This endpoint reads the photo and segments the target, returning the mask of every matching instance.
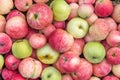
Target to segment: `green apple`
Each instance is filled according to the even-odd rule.
[[[17,40],[13,43],[12,48],[12,52],[14,56],[20,59],[25,58],[31,56],[32,52],[32,48],[29,43],[28,40],[24,39],[20,39],[22,40]]]
[[[47,44],[41,48],[37,49],[37,56],[39,60],[45,64],[51,64],[55,63],[58,59],[59,55],[59,53],[51,48],[49,44]]]
[[[0,55],[0,73],[2,69],[4,64],[4,59],[3,55]]]
[[[90,62],[93,63],[99,63],[105,58],[106,52],[104,46],[99,42],[87,42],[84,47],[83,52],[84,57]]]
[[[65,21],[68,17],[70,13],[70,6],[63,0],[54,0],[51,4],[52,12],[53,10],[54,20],[57,21]]]
[[[62,80],[60,72],[55,68],[51,66],[50,66],[46,68],[45,68],[42,73],[41,76],[41,80]]]
[[[87,21],[86,21],[83,19],[79,17],[74,17],[76,18],[73,18],[68,22],[67,27],[67,31],[75,38],[81,38],[85,37],[86,33],[87,34],[89,26],[88,25]]]

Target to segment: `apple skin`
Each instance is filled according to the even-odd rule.
[[[2,32],[6,32],[5,31],[6,20],[5,17],[3,15],[0,15],[0,33]]]
[[[25,15],[23,13],[16,9],[15,9],[11,11],[10,11],[6,18],[7,21],[13,17],[18,16],[20,16],[24,18],[25,20]]]
[[[56,21],[65,21],[68,17],[70,13],[70,6],[67,4],[68,3],[63,0],[54,0],[51,4],[51,8],[53,12],[55,22]]]
[[[6,32],[11,38],[16,39],[20,39],[26,36],[28,32],[28,26],[26,21],[23,17],[17,16],[15,17],[14,17],[8,20],[6,24],[5,29]],[[20,33],[19,34],[19,32],[20,32]]]
[[[5,61],[4,60],[4,56],[2,55],[0,55],[0,74],[1,74]]]
[[[48,41],[51,47],[57,51],[61,53],[64,52],[68,51],[72,46],[74,42],[73,36],[69,34],[69,33],[64,30],[60,29],[55,29],[57,30],[53,31],[49,37]]]
[[[112,15],[112,18],[118,23],[120,23],[120,17],[119,19],[120,13],[120,4],[116,4],[118,5],[115,5]]]
[[[29,26],[35,29],[39,29],[37,30],[45,28],[47,26],[52,23],[53,17],[53,13],[51,9],[47,4],[41,3],[39,4],[33,4],[33,6],[31,6],[27,13],[27,18],[26,16],[27,20],[27,21],[29,25]]]
[[[57,29],[65,29],[66,23],[65,25],[65,21],[54,21],[53,24],[56,28]]]
[[[0,5],[1,5],[0,8],[0,13],[1,15],[8,14],[9,13],[12,8],[13,10],[14,3],[13,5],[13,0],[1,0]]]
[[[85,19],[89,17],[93,14],[94,10],[94,8],[92,4],[82,4],[80,5],[79,6],[78,10],[78,14],[81,18]]]
[[[93,64],[93,74],[98,77],[103,77],[107,75],[111,72],[112,69],[112,65],[111,64],[107,62],[108,61],[104,59],[103,61],[97,64]]]
[[[19,64],[18,69],[21,75],[23,76],[24,78],[31,78],[31,79],[35,79],[39,77],[42,71],[42,65],[41,62],[33,58],[29,57],[25,58],[21,61],[20,64]],[[30,66],[29,65],[30,65]],[[29,66],[29,67],[28,67]]]
[[[101,18],[98,18],[95,22],[95,23],[90,26],[89,31],[90,36],[92,37],[94,41],[100,41],[106,39],[106,38],[108,35],[110,31],[110,28],[108,24],[105,19]]]
[[[94,4],[96,0],[79,0],[79,5],[84,4],[84,3],[87,4]]]
[[[76,3],[80,0],[65,0],[66,2],[70,4],[71,3]]]
[[[29,42],[31,46],[35,49],[37,49],[42,47],[46,44],[47,40],[45,36],[45,35],[38,33],[36,33],[32,35],[31,36],[29,39]]]
[[[15,57],[19,59],[21,59],[31,56],[32,52],[32,48],[29,43],[28,40],[24,39],[19,39],[21,40],[17,40],[13,43],[12,48],[12,52]]]
[[[26,80],[24,77],[17,73],[18,74],[13,74],[11,80]]]
[[[78,70],[72,73],[73,80],[88,80],[92,75],[93,71],[92,64],[87,61],[86,59],[82,58],[80,60],[81,62],[79,66],[80,67],[76,69]],[[88,67],[89,67],[89,68],[88,69]]]
[[[116,65],[113,65],[112,70],[113,75],[117,76],[116,77],[120,78],[120,64]]]
[[[70,74],[65,74],[63,75],[62,76],[62,80],[73,80]]]
[[[5,33],[0,33],[0,54],[4,54],[8,53],[11,49],[12,45],[12,39]]]
[[[93,36],[92,38],[91,36],[88,32],[84,38],[85,42],[95,41],[94,40]]]
[[[67,31],[75,38],[82,38],[86,36],[84,35],[86,35],[88,31],[88,26],[89,28],[87,21],[79,17],[74,17],[76,18],[73,18],[68,22],[67,27]]]
[[[64,68],[62,69],[65,70],[67,72],[73,72],[77,70],[80,64],[81,64],[80,59],[78,55],[74,54],[74,52],[70,51],[63,53],[60,57],[58,61],[59,61],[60,68]],[[68,67],[69,67],[69,68],[68,69]]]
[[[85,58],[86,59],[90,62],[94,64],[95,63],[99,63],[105,58],[106,52],[104,47],[100,42],[90,41],[92,42],[87,42],[84,47],[83,52],[83,54]]]
[[[102,0],[97,0],[95,3],[95,13],[100,17],[107,17],[111,15],[113,11],[113,5],[111,0],[104,0],[100,1]]]
[[[34,0],[34,2],[39,3],[46,3],[50,0]]]
[[[119,80],[119,78],[113,75],[109,75],[105,76],[102,80]]]
[[[33,2],[32,0],[24,0],[18,1],[20,0],[14,0],[15,7],[20,11],[25,12],[26,11],[32,6]]]
[[[106,56],[107,61],[111,64],[118,65],[116,64],[120,64],[120,59],[119,61],[120,55],[120,48],[118,47],[110,47],[112,48],[108,49]]]
[[[50,66],[46,68],[42,71],[41,78],[41,80],[62,80],[62,76],[60,72],[55,68],[51,66]]]
[[[88,80],[102,80],[100,78],[95,76],[90,76],[92,77]]]
[[[12,55],[8,55],[5,59],[5,65],[7,69],[12,70],[16,70],[17,69],[20,62],[20,59],[19,59]]]
[[[102,40],[101,42],[107,52],[108,50],[109,49],[111,48],[109,44],[108,44],[106,40]]]
[[[120,32],[116,30],[114,30],[110,32],[106,39],[107,43],[112,47],[119,46],[120,38]]]

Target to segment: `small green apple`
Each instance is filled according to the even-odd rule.
[[[55,68],[51,66],[50,66],[46,68],[45,68],[42,73],[41,76],[41,80],[62,80],[60,72]]]
[[[0,73],[2,69],[4,64],[4,59],[3,55],[0,55]]]
[[[32,54],[32,48],[29,43],[28,40],[24,39],[20,39],[22,40],[17,40],[13,43],[12,48],[12,52],[14,56],[20,59],[28,57]]]
[[[74,17],[76,18],[73,18],[68,22],[67,27],[67,31],[75,38],[82,38],[87,34],[89,26],[88,25],[87,21],[86,21],[83,19],[79,17]]]
[[[51,7],[53,11],[54,19],[56,21],[65,21],[68,17],[70,13],[70,6],[63,0],[55,0],[51,3]]]
[[[83,52],[84,57],[90,62],[93,63],[100,63],[105,57],[106,52],[104,46],[99,42],[87,42],[84,47]]]
[[[51,48],[49,44],[47,44],[41,48],[37,49],[37,56],[39,60],[45,64],[52,64],[56,62],[59,56],[59,53]]]

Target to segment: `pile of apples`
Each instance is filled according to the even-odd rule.
[[[1,79],[6,80],[119,80],[120,78],[120,4],[115,4],[110,0],[0,0],[0,71]]]

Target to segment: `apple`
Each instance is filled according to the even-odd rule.
[[[113,75],[109,75],[105,76],[102,80],[119,80],[119,78]]]
[[[87,61],[86,59],[82,58],[80,60],[81,62],[79,66],[75,72],[71,73],[73,78],[73,80],[88,80],[92,75],[93,71],[92,64]]]
[[[87,4],[94,4],[96,0],[79,0],[79,5],[84,4],[84,3]]]
[[[25,58],[20,62],[20,63],[18,67],[18,69],[20,73],[24,78],[28,78],[35,79],[39,77],[42,71],[42,66],[41,62],[33,58],[29,57]]]
[[[12,55],[8,55],[5,59],[5,65],[7,69],[12,70],[16,70],[17,69],[20,62],[20,59],[19,59]]]
[[[26,14],[27,21],[30,27],[31,27],[38,30],[41,29],[45,28],[47,26],[52,23],[53,17],[53,13],[51,9],[47,4],[41,3],[39,4],[33,4],[33,7],[32,5],[28,11],[27,12],[27,16]]]
[[[5,60],[4,62],[4,56],[2,55],[0,55],[0,74],[1,74],[4,64]]]
[[[24,18],[25,20],[25,15],[23,13],[16,9],[15,9],[11,11],[10,11],[6,18],[7,22],[10,18],[17,16],[20,16]]]
[[[78,9],[79,5],[76,3],[71,3],[69,4],[71,11],[70,9],[70,13],[69,16],[67,20],[69,20],[73,18],[78,16]]]
[[[89,17],[93,14],[94,10],[94,8],[92,4],[81,4],[78,8],[78,14],[80,17],[85,19]]]
[[[97,64],[93,64],[93,74],[98,77],[103,77],[107,75],[111,72],[112,68],[112,65],[110,63],[109,64],[105,58],[103,61]]]
[[[80,64],[81,64],[80,59],[78,55],[74,54],[75,53],[71,51],[67,51],[69,52],[66,52],[62,54],[61,55],[58,61],[59,61],[60,68],[61,68],[67,72],[73,72],[77,70]]]
[[[98,18],[95,22],[95,23],[90,26],[89,30],[89,34],[93,39],[95,41],[100,41],[106,39],[106,38],[108,35],[110,31],[110,28],[108,24],[105,19],[101,18]]]
[[[120,30],[120,24],[118,24],[117,29],[119,32]]]
[[[13,0],[1,0],[0,3],[1,7],[0,5],[0,14],[3,15],[8,14],[11,10],[12,8],[13,10],[14,3],[13,5]]]
[[[5,32],[6,19],[5,18],[3,15],[0,15],[0,32]]]
[[[14,0],[15,7],[20,11],[26,12],[24,11],[26,11],[32,6],[33,2],[32,0],[24,0],[18,1],[20,0]]]
[[[53,49],[51,47],[48,43],[46,45],[41,48],[38,48],[37,51],[37,56],[40,61],[45,64],[52,64],[56,62],[59,57],[59,53]]]
[[[19,74],[17,73],[18,74],[13,74],[11,80],[27,80]]]
[[[109,49],[111,48],[109,44],[108,44],[106,40],[102,40],[101,42],[107,52],[108,50]]]
[[[84,38],[85,42],[95,41],[94,40],[94,39],[88,32]]]
[[[97,16],[102,17],[107,17],[111,15],[113,11],[113,5],[111,0],[96,0],[95,5],[95,14],[96,12]]]
[[[101,61],[105,58],[106,52],[104,47],[100,42],[92,41],[91,42],[87,42],[84,47],[83,52],[83,54],[85,58],[86,59],[90,62],[94,64],[94,63],[98,63],[103,62]]]
[[[54,0],[51,5],[51,8],[53,12],[55,22],[56,21],[65,21],[68,17],[70,13],[70,6],[67,4],[68,3],[63,0]]]
[[[12,39],[9,37],[11,36],[9,36],[5,33],[0,33],[0,54],[6,54],[11,50],[12,44]]]
[[[53,31],[49,37],[48,41],[51,47],[57,51],[61,53],[68,51],[72,46],[74,42],[73,36],[71,35],[66,31],[62,29],[55,29],[57,30]]]
[[[12,52],[15,57],[19,59],[22,59],[28,57],[32,54],[32,48],[29,43],[28,40],[24,39],[19,39],[21,40],[17,40],[13,43],[12,48]]]
[[[46,38],[43,34],[37,33],[33,34],[32,34],[29,39],[29,42],[31,46],[35,49],[37,49],[43,47],[46,43],[47,42]]]
[[[112,47],[119,46],[120,38],[120,32],[116,30],[114,30],[110,32],[106,39],[107,43]]]
[[[12,18],[7,21],[5,28],[6,33],[12,38],[15,39],[20,39],[26,36],[28,31],[28,26],[26,21],[23,17],[17,16],[16,16]],[[19,32],[20,32],[20,33],[19,34]]]
[[[65,0],[66,2],[70,4],[71,3],[76,3],[80,0]]]
[[[66,21],[54,21],[53,24],[56,28],[57,29],[65,29],[65,25],[66,27],[65,22]]]
[[[120,4],[116,4],[118,5],[115,5],[112,15],[112,18],[118,23],[120,23],[120,16],[119,18],[120,14]]]
[[[63,75],[62,76],[62,80],[73,80],[70,74],[65,74]]]
[[[120,78],[120,64],[116,64],[118,65],[113,65],[112,70],[113,75],[114,75],[119,78]]]
[[[67,31],[75,38],[82,38],[86,36],[84,35],[86,35],[88,31],[88,26],[89,28],[87,21],[79,17],[74,17],[76,18],[73,18],[68,22],[67,27]]]
[[[50,0],[34,0],[34,2],[39,3],[46,3]]]
[[[110,47],[112,48],[108,49],[106,56],[107,61],[111,64],[118,65],[116,64],[120,64],[120,59],[119,61],[120,55],[120,48],[118,47]]]
[[[100,78],[95,76],[90,76],[92,77],[88,80],[102,80]]]
[[[55,68],[51,66],[50,66],[46,68],[42,71],[41,78],[41,80],[62,80],[62,77],[60,72]]]

